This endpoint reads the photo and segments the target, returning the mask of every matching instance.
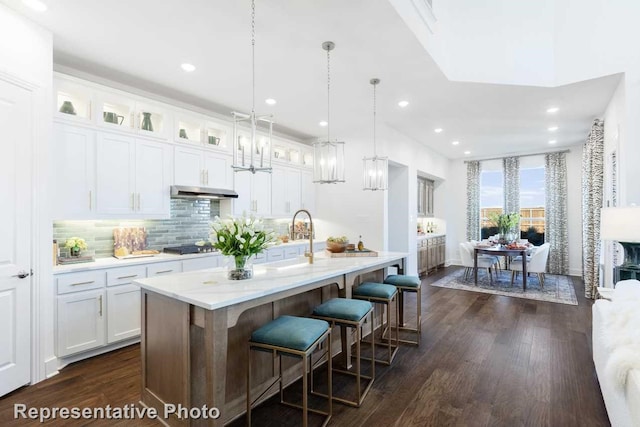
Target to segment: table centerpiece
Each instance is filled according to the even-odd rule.
[[[253,270],[249,261],[250,257],[260,253],[273,243],[275,242],[275,234],[270,230],[265,229],[262,219],[253,215],[247,216],[246,213],[239,217],[234,217],[230,216],[224,219],[216,216],[211,224],[211,242],[213,247],[217,249],[225,256],[232,256],[234,260],[235,269],[230,269],[228,273],[228,278],[232,280],[239,280],[250,279],[253,275]]]

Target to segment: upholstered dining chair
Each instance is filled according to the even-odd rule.
[[[527,259],[527,273],[536,273],[541,287],[544,288],[545,275],[550,246],[550,243],[545,243],[537,248],[537,250]],[[513,262],[511,265],[512,276],[511,277],[511,287],[513,284],[518,272],[522,272],[522,264]]]
[[[461,242],[460,245],[460,252],[462,264],[465,268],[464,279],[466,280],[473,274],[474,264],[473,254],[471,249],[467,244],[467,242]],[[493,277],[491,272],[491,268],[495,265],[497,261],[492,259],[478,257],[478,267],[486,270],[490,280],[490,283],[493,283]]]

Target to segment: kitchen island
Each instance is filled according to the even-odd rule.
[[[173,415],[163,420],[170,425],[222,425],[243,413],[245,408],[247,345],[251,332],[275,318],[283,314],[308,316],[315,305],[337,296],[351,298],[351,288],[364,280],[381,280],[388,267],[396,267],[401,275],[404,271],[408,253],[380,252],[377,257],[330,258],[322,255],[316,256],[313,265],[303,258],[255,266],[253,279],[241,281],[229,281],[224,270],[214,269],[139,280],[134,283],[142,287],[142,335],[141,339],[142,379],[141,402],[163,414],[167,405],[180,405],[184,408],[208,407],[220,409],[220,419],[181,419]],[[252,372],[256,393],[262,393],[276,373],[270,354],[254,354],[256,370]],[[293,380],[286,370],[293,365],[283,362],[286,380]]]

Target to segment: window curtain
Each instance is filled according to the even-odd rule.
[[[509,157],[503,159],[504,202],[503,204],[504,208],[504,213],[520,213],[520,184],[519,161],[519,157]]]
[[[480,178],[481,166],[479,161],[469,161],[467,164],[467,231],[466,235],[467,241],[474,240],[480,240]]]
[[[604,150],[604,122],[596,119],[593,124],[586,142],[583,147],[582,170],[582,220],[583,242],[583,278],[585,285],[585,296],[592,299],[596,297],[597,292],[596,288],[599,284],[600,234],[600,212],[603,200]]]
[[[550,243],[550,248],[548,262],[548,272],[552,274],[569,274],[568,255],[567,190],[567,180],[566,157],[565,153],[551,153],[545,155],[545,242]]]

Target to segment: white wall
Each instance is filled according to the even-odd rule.
[[[46,30],[39,27],[0,3],[0,74],[9,78],[13,77],[34,87],[33,110],[34,125],[30,130],[36,143],[33,160],[34,180],[34,239],[33,268],[35,273],[32,289],[32,382],[37,382],[56,372],[57,362],[54,353],[54,337],[53,330],[54,308],[51,253],[52,227],[48,186],[52,169],[49,162],[50,158],[52,78],[52,35]]]
[[[360,234],[366,247],[373,249],[388,249],[387,226],[388,216],[384,208],[399,210],[408,218],[408,227],[405,231],[408,244],[406,251],[410,253],[407,270],[411,274],[417,274],[416,255],[416,232],[417,200],[412,195],[417,194],[417,170],[424,171],[442,180],[447,180],[449,160],[383,124],[377,127],[378,155],[388,156],[390,161],[407,167],[406,183],[409,197],[407,205],[399,206],[387,202],[388,192],[362,191],[362,158],[366,155],[371,155],[372,145],[371,140],[361,135],[339,135],[340,139],[345,141],[346,175],[346,184],[316,184],[316,190],[318,223],[316,237],[325,238],[330,235],[346,235],[352,241],[357,241]],[[437,203],[442,199],[438,194],[441,190],[437,188],[436,195],[435,216],[443,218],[445,214],[445,203]]]

